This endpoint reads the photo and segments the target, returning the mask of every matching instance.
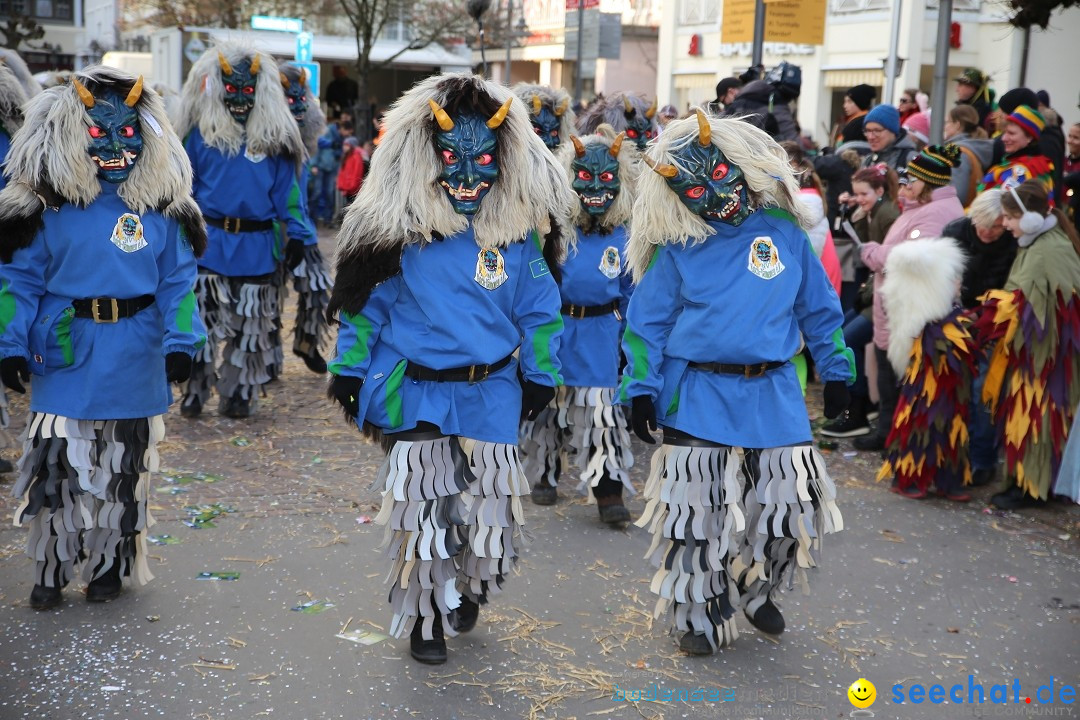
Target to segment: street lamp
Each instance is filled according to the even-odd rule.
[[[482,61],[482,76],[486,77],[487,73],[486,57],[485,52],[485,40],[482,16],[490,9],[491,0],[468,0],[467,5],[467,13],[478,23],[480,49]]]

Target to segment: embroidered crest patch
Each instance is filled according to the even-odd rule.
[[[145,247],[147,243],[143,236],[143,228],[139,216],[131,213],[124,213],[117,221],[110,239],[117,247],[127,253],[135,252]]]
[[[255,153],[250,150],[251,149],[245,146],[244,157],[253,163],[259,163],[265,160],[267,156],[263,153]]]
[[[754,274],[764,279],[772,279],[781,273],[785,268],[780,259],[778,251],[770,237],[762,236],[754,239],[751,244],[748,268]]]
[[[503,257],[497,247],[485,247],[479,251],[474,280],[486,289],[493,290],[501,286],[508,278]]]
[[[610,279],[616,279],[621,274],[621,257],[617,248],[613,246],[609,246],[604,250],[599,267],[599,269],[604,275]]]
[[[530,262],[530,271],[533,278],[538,278],[550,274],[550,270],[546,261],[541,257]]]

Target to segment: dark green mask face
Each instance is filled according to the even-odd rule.
[[[468,215],[476,213],[483,198],[488,192],[498,176],[497,143],[495,131],[487,127],[486,119],[474,114],[464,114],[453,118],[454,127],[448,131],[435,130],[435,141],[442,165],[442,169],[439,175],[439,184],[446,192],[456,212]]]
[[[121,183],[127,179],[143,147],[143,140],[139,118],[135,109],[127,106],[121,96],[113,91],[95,97],[94,107],[86,109],[92,123],[88,130],[90,141],[88,150],[98,169],[98,178],[110,183]]]
[[[254,105],[257,79],[251,72],[251,60],[245,59],[238,62],[232,66],[232,73],[227,74],[222,70],[222,79],[224,86],[224,103],[235,121],[245,125]]]
[[[717,221],[737,226],[741,224],[751,213],[748,191],[743,173],[739,167],[729,163],[718,147],[712,144],[704,148],[697,141],[671,153],[672,158],[687,171],[667,180],[668,185],[691,211],[708,221]]]
[[[648,141],[656,137],[656,129],[652,120],[635,110],[626,115],[627,121],[627,125],[625,130],[627,138],[633,141],[640,150],[644,150]]]
[[[542,106],[539,115],[530,115],[530,120],[534,130],[550,150],[556,149],[559,145],[561,140],[560,133],[560,127],[561,121],[548,106]]]
[[[586,146],[585,156],[575,158],[571,165],[574,175],[572,186],[578,196],[582,206],[590,216],[601,216],[608,210],[618,194],[621,186],[617,160],[611,154],[608,148],[600,143],[593,143]]]
[[[288,88],[284,88],[285,94],[289,107],[291,113],[296,120],[299,126],[303,127],[306,113],[308,108],[306,87],[297,82],[291,82]]]

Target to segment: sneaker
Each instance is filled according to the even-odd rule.
[[[869,434],[871,432],[869,424],[866,418],[847,410],[839,417],[825,424],[820,430],[820,434],[827,437],[840,438],[855,437]]]
[[[714,651],[707,637],[703,634],[698,634],[693,631],[688,631],[680,638],[680,650],[690,655],[697,656],[707,656],[713,654]]]
[[[122,583],[120,575],[120,562],[114,558],[112,566],[105,574],[91,581],[87,587],[86,598],[87,602],[108,602],[119,596],[122,590]]]
[[[993,506],[1005,510],[1011,510],[1041,507],[1045,505],[1046,501],[1031,496],[1018,486],[1014,486],[1005,491],[994,495],[990,501]]]
[[[854,439],[853,444],[856,450],[865,451],[880,451],[885,449],[885,438],[875,432]]]
[[[556,504],[558,497],[557,487],[551,485],[540,479],[531,489],[530,494],[533,503],[537,505],[547,506]]]
[[[876,421],[880,415],[879,408],[878,404],[875,403],[870,405],[867,411],[866,416],[868,421]]]
[[[480,609],[479,605],[469,598],[463,595],[461,598],[461,604],[451,613],[450,618],[451,627],[458,633],[465,633],[471,631],[477,623]]]
[[[410,653],[416,661],[426,664],[444,664],[447,660],[447,648],[444,637],[441,619],[441,615],[436,615],[434,620],[433,633],[433,638],[429,640],[423,639],[422,630],[422,618],[417,617],[410,637]]]
[[[62,597],[61,588],[57,587],[48,587],[35,584],[29,599],[30,607],[38,611],[49,610],[57,606],[61,603]]]

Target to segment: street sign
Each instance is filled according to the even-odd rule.
[[[259,15],[253,15],[251,18],[251,25],[252,29],[299,33],[303,31],[303,20],[299,18],[293,18]]]
[[[307,82],[309,93],[317,98],[320,94],[320,63],[316,62],[302,62],[298,61],[293,64],[303,69],[307,77]]]
[[[764,40],[770,42],[812,45],[823,44],[826,6],[825,0],[763,0],[767,3]],[[755,8],[755,0],[724,0],[721,24],[721,43],[753,43],[753,32]]]
[[[570,11],[577,10],[583,1],[584,4],[584,9],[589,9],[598,8],[600,5],[600,0],[566,0],[565,10]]]
[[[296,37],[296,45],[295,60],[299,63],[308,63],[312,61],[312,47],[313,35],[309,32],[299,32]]]
[[[621,42],[621,15],[614,13],[601,13],[594,9],[584,11],[584,33],[582,39],[583,68],[590,67],[589,60],[594,61],[598,58],[615,59],[620,58]],[[577,13],[567,13],[565,25],[564,60],[576,60],[578,44]]]
[[[184,54],[187,60],[193,64],[202,56],[206,49],[206,45],[198,35],[193,35],[184,48]]]

